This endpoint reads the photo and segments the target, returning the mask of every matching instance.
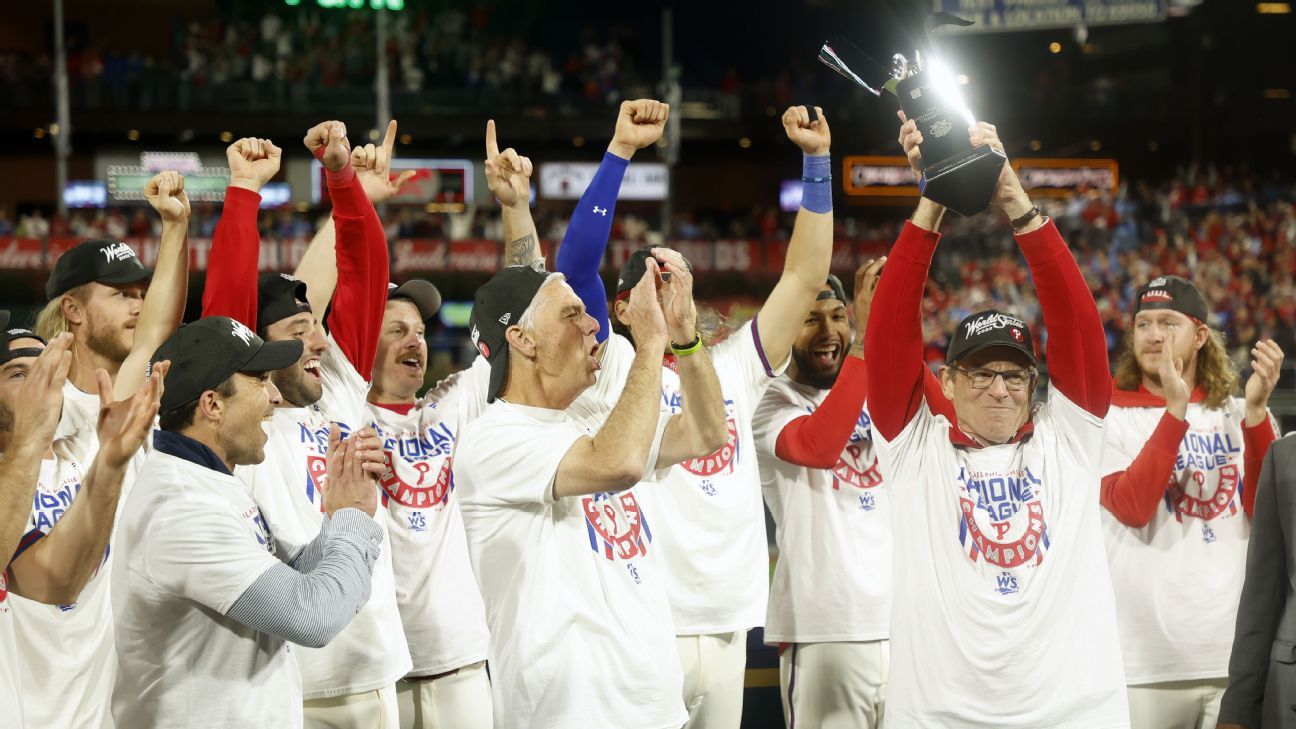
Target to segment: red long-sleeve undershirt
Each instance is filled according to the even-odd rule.
[[[803,467],[824,469],[834,467],[853,432],[868,398],[868,369],[864,359],[848,356],[843,364],[837,380],[819,407],[812,413],[796,418],[785,425],[777,438],[775,452],[778,459]],[[924,381],[928,403],[935,403],[934,412],[947,412],[942,406],[946,403],[937,380],[926,367]]]
[[[1100,503],[1122,524],[1135,528],[1145,527],[1153,519],[1174,471],[1181,442],[1189,429],[1189,423],[1166,412],[1162,416],[1152,434],[1127,469],[1107,475],[1101,480]],[[1264,456],[1276,435],[1267,417],[1255,426],[1243,426],[1244,445],[1242,503],[1245,514],[1250,518],[1253,514],[1259,475]],[[1127,404],[1138,407],[1165,407],[1165,400],[1151,394],[1114,391],[1113,396],[1118,406],[1135,394],[1138,400]],[[1204,393],[1198,388],[1192,394],[1190,402],[1204,401]]]
[[[924,396],[920,305],[933,254],[941,236],[907,222],[888,258],[887,270],[875,293],[865,339],[865,355],[869,363],[870,415],[883,438],[893,439],[916,414]],[[1105,416],[1110,402],[1110,384],[1104,331],[1095,303],[1075,260],[1051,220],[1034,232],[1015,236],[1033,276],[1048,335],[1047,355],[1053,386],[1074,403],[1100,418]]]
[[[924,370],[921,335],[921,302],[932,258],[940,237],[938,233],[922,229],[907,221],[888,257],[886,269],[875,290],[865,334],[865,359],[869,364],[867,381],[871,417],[875,428],[887,440],[893,440],[917,412],[922,402]]]
[[[1046,357],[1051,385],[1081,408],[1102,419],[1110,406],[1112,381],[1110,376],[1105,334],[1096,303],[1076,261],[1053,222],[1049,220],[1036,231],[1015,236],[1029,267],[1040,304],[1047,336]]]
[[[221,218],[216,227],[211,250],[208,259],[208,268],[202,303],[202,316],[226,316],[242,323],[253,330],[257,328],[258,295],[257,286],[260,245],[257,218],[261,197],[258,193],[239,187],[227,187]]]
[[[333,212],[336,234],[337,285],[328,316],[328,327],[339,348],[359,374],[366,380],[370,379],[376,354],[378,339],[386,304],[389,278],[389,256],[385,232],[374,208],[349,163],[343,170],[335,173],[326,170],[327,187],[334,204]]]

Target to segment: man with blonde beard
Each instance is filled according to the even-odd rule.
[[[1284,352],[1271,340],[1260,340],[1251,351],[1253,372],[1246,384],[1244,397],[1234,396],[1239,376],[1226,354],[1220,334],[1210,328],[1207,302],[1194,283],[1176,276],[1160,276],[1138,290],[1131,332],[1117,368],[1107,426],[1101,497],[1106,545],[1111,568],[1133,729],[1174,729],[1180,727],[1214,727],[1225,688],[1261,463],[1277,432],[1266,406],[1280,372]]]

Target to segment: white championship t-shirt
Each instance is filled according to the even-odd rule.
[[[262,464],[236,467],[234,474],[247,483],[273,534],[291,544],[306,544],[317,536],[323,522],[323,486],[327,473],[326,460],[330,423],[337,423],[344,436],[370,421],[365,400],[368,387],[331,338],[321,361],[323,397],[310,407],[276,407]],[[304,699],[328,698],[366,692],[389,686],[409,672],[411,662],[396,600],[390,543],[386,519],[376,519],[385,532],[381,553],[374,565],[370,599],[351,622],[327,646],[318,649],[299,647],[294,650],[300,668]]]
[[[1047,401],[1033,413],[1034,433],[1021,442],[976,449],[952,445],[949,420],[933,414],[924,402],[900,434],[889,443],[875,433],[878,456],[893,510],[894,600],[891,629],[891,677],[888,687],[887,724],[890,729],[929,727],[1003,729],[1101,729],[1130,726],[1112,591],[1099,514],[1099,464],[1103,443],[1103,422],[1050,387]]]
[[[11,607],[12,597],[9,593],[5,571],[0,569],[0,706],[8,707],[6,721],[10,721],[14,729],[24,729],[22,690],[19,678],[19,671],[13,615]]]
[[[640,495],[655,484],[642,484],[626,491],[554,499],[553,484],[560,463],[575,441],[594,432],[561,411],[514,405],[498,400],[464,429],[453,464],[474,568],[485,601],[491,637],[489,657],[496,729],[618,727],[622,729],[678,729],[687,717],[682,701],[682,678],[654,531],[670,515],[653,513],[642,505]],[[655,460],[668,417],[662,413],[646,468]]]
[[[862,412],[835,466],[830,469],[812,469],[785,462],[775,455],[778,436],[791,421],[816,411],[830,391],[795,382],[783,374],[769,387],[756,411],[753,427],[765,499],[775,522],[779,554],[771,586],[764,640],[771,644],[884,640],[888,636],[891,616],[891,511],[876,459],[867,409]]]
[[[113,547],[111,541],[102,562],[73,605],[51,606],[12,596],[19,663],[24,680],[24,709],[29,724],[36,726],[110,729],[114,726],[111,714],[112,691],[117,669],[109,589]],[[64,402],[53,445],[54,457],[43,462],[24,541],[25,545],[44,537],[58,523],[81,493],[84,477],[98,451],[97,424],[100,403],[97,394],[84,393],[69,382],[63,388]],[[150,447],[146,444],[130,460],[122,481],[118,504],[123,504]]]
[[[301,683],[289,642],[255,630],[224,616],[238,599],[266,570],[281,562],[275,555],[276,544],[246,486],[234,477],[164,453],[151,453],[124,505],[114,546],[116,563],[111,582],[119,667],[113,698],[113,715],[119,727],[238,727],[246,729],[282,729],[302,726]]]
[[[489,643],[484,606],[472,571],[456,485],[451,468],[455,444],[464,426],[484,409],[490,368],[485,359],[478,358],[471,367],[444,380],[422,397],[406,415],[371,404],[368,411],[383,442],[389,468],[380,481],[391,547],[397,602],[413,665],[412,676],[436,675],[486,659]]]
[[[1245,400],[1233,397],[1221,408],[1208,408],[1202,403],[1189,403],[1186,418],[1189,428],[1179,447],[1179,455],[1161,503],[1149,525],[1136,529],[1123,525],[1104,509],[1103,519],[1128,684],[1227,677],[1251,527],[1242,506]],[[1152,434],[1165,411],[1163,407],[1112,407],[1107,417],[1107,435],[1101,475],[1126,470]]]
[[[643,494],[653,511],[666,515],[656,536],[664,563],[662,570],[678,635],[714,634],[763,626],[768,592],[769,553],[752,425],[753,416],[766,387],[785,369],[787,362],[770,365],[757,338],[753,320],[708,350],[719,380],[726,410],[728,429],[727,442],[711,456],[688,460],[655,474],[658,485]],[[604,369],[595,388],[606,388],[598,397],[583,397],[570,409],[577,421],[588,422],[598,407],[607,412],[619,399],[626,377]],[[669,366],[662,371],[662,411],[674,414],[682,412],[679,375]],[[615,334],[607,340],[608,356],[625,349],[633,359],[633,348],[625,338]]]

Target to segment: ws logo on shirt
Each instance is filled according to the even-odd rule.
[[[860,489],[869,489],[880,485],[882,481],[876,458],[872,456],[871,440],[868,429],[872,421],[867,413],[862,411],[855,429],[832,471],[834,476],[832,489],[839,490],[842,482]],[[870,511],[871,505],[863,508]]]
[[[632,559],[646,554],[648,545],[652,540],[651,531],[633,493],[625,492],[618,494],[599,493],[582,498],[582,508],[587,520],[587,531],[591,548],[596,554],[600,554],[610,561]]]
[[[1041,498],[1042,482],[1028,468],[1009,473],[985,472],[968,473],[967,468],[961,468],[958,478],[961,517],[959,539],[969,557],[974,563],[980,559],[999,568],[1015,568],[1029,563],[1040,564],[1049,545],[1049,540]]]
[[[1182,441],[1177,459],[1175,471],[1170,478],[1164,498],[1165,507],[1181,523],[1185,517],[1209,521],[1225,514],[1230,516],[1238,513],[1236,497],[1241,479],[1238,461],[1241,457],[1241,448],[1234,443],[1230,433],[1200,433],[1188,432]]]

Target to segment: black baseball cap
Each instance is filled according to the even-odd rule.
[[[197,400],[205,391],[213,389],[238,372],[263,372],[281,369],[296,363],[302,355],[304,343],[297,339],[267,342],[241,323],[228,317],[215,316],[203,318],[179,327],[152,355],[151,364],[166,360],[172,363],[161,400],[160,413],[169,413]]]
[[[286,273],[266,272],[258,276],[258,299],[257,328],[262,331],[268,326],[286,318],[311,310],[307,294],[307,287],[306,283]]]
[[[1205,297],[1193,283],[1179,276],[1168,275],[1155,278],[1138,290],[1135,305],[1135,314],[1141,311],[1161,309],[1174,311],[1184,314],[1204,323],[1208,322],[1209,310]]]
[[[639,249],[631,253],[630,256],[622,266],[619,272],[616,293],[617,298],[633,289],[636,284],[641,280],[646,271],[646,260],[652,256],[652,246]],[[693,270],[691,264],[686,260],[689,270]]]
[[[414,304],[424,322],[431,320],[438,312],[442,302],[438,289],[431,283],[425,280],[416,278],[399,285],[389,282],[388,295],[388,301],[397,300],[407,300]]]
[[[516,324],[543,284],[552,274],[523,265],[506,267],[476,291],[470,317],[470,337],[481,354],[491,365],[487,402],[493,402],[507,378],[509,357],[509,349],[505,334],[509,327]]]
[[[946,364],[953,364],[975,353],[991,347],[1008,347],[1025,355],[1031,365],[1037,364],[1032,335],[1025,321],[1015,315],[995,309],[991,309],[975,313],[963,319],[954,332],[947,351]]]
[[[0,311],[0,338],[0,365],[12,360],[25,357],[38,357],[43,351],[43,347],[22,347],[12,350],[10,344],[17,339],[35,339],[44,345],[47,341],[28,328],[14,328],[4,329],[8,324],[10,316],[8,311]]]
[[[821,290],[816,297],[816,301],[831,299],[837,299],[849,306],[850,302],[846,297],[843,285],[839,278],[833,274],[829,274],[825,284],[831,291],[825,291]]]
[[[48,300],[52,300],[72,289],[91,282],[114,285],[128,284],[146,280],[151,276],[151,272],[142,265],[133,250],[125,242],[109,239],[83,241],[59,257],[46,283],[45,292]]]

